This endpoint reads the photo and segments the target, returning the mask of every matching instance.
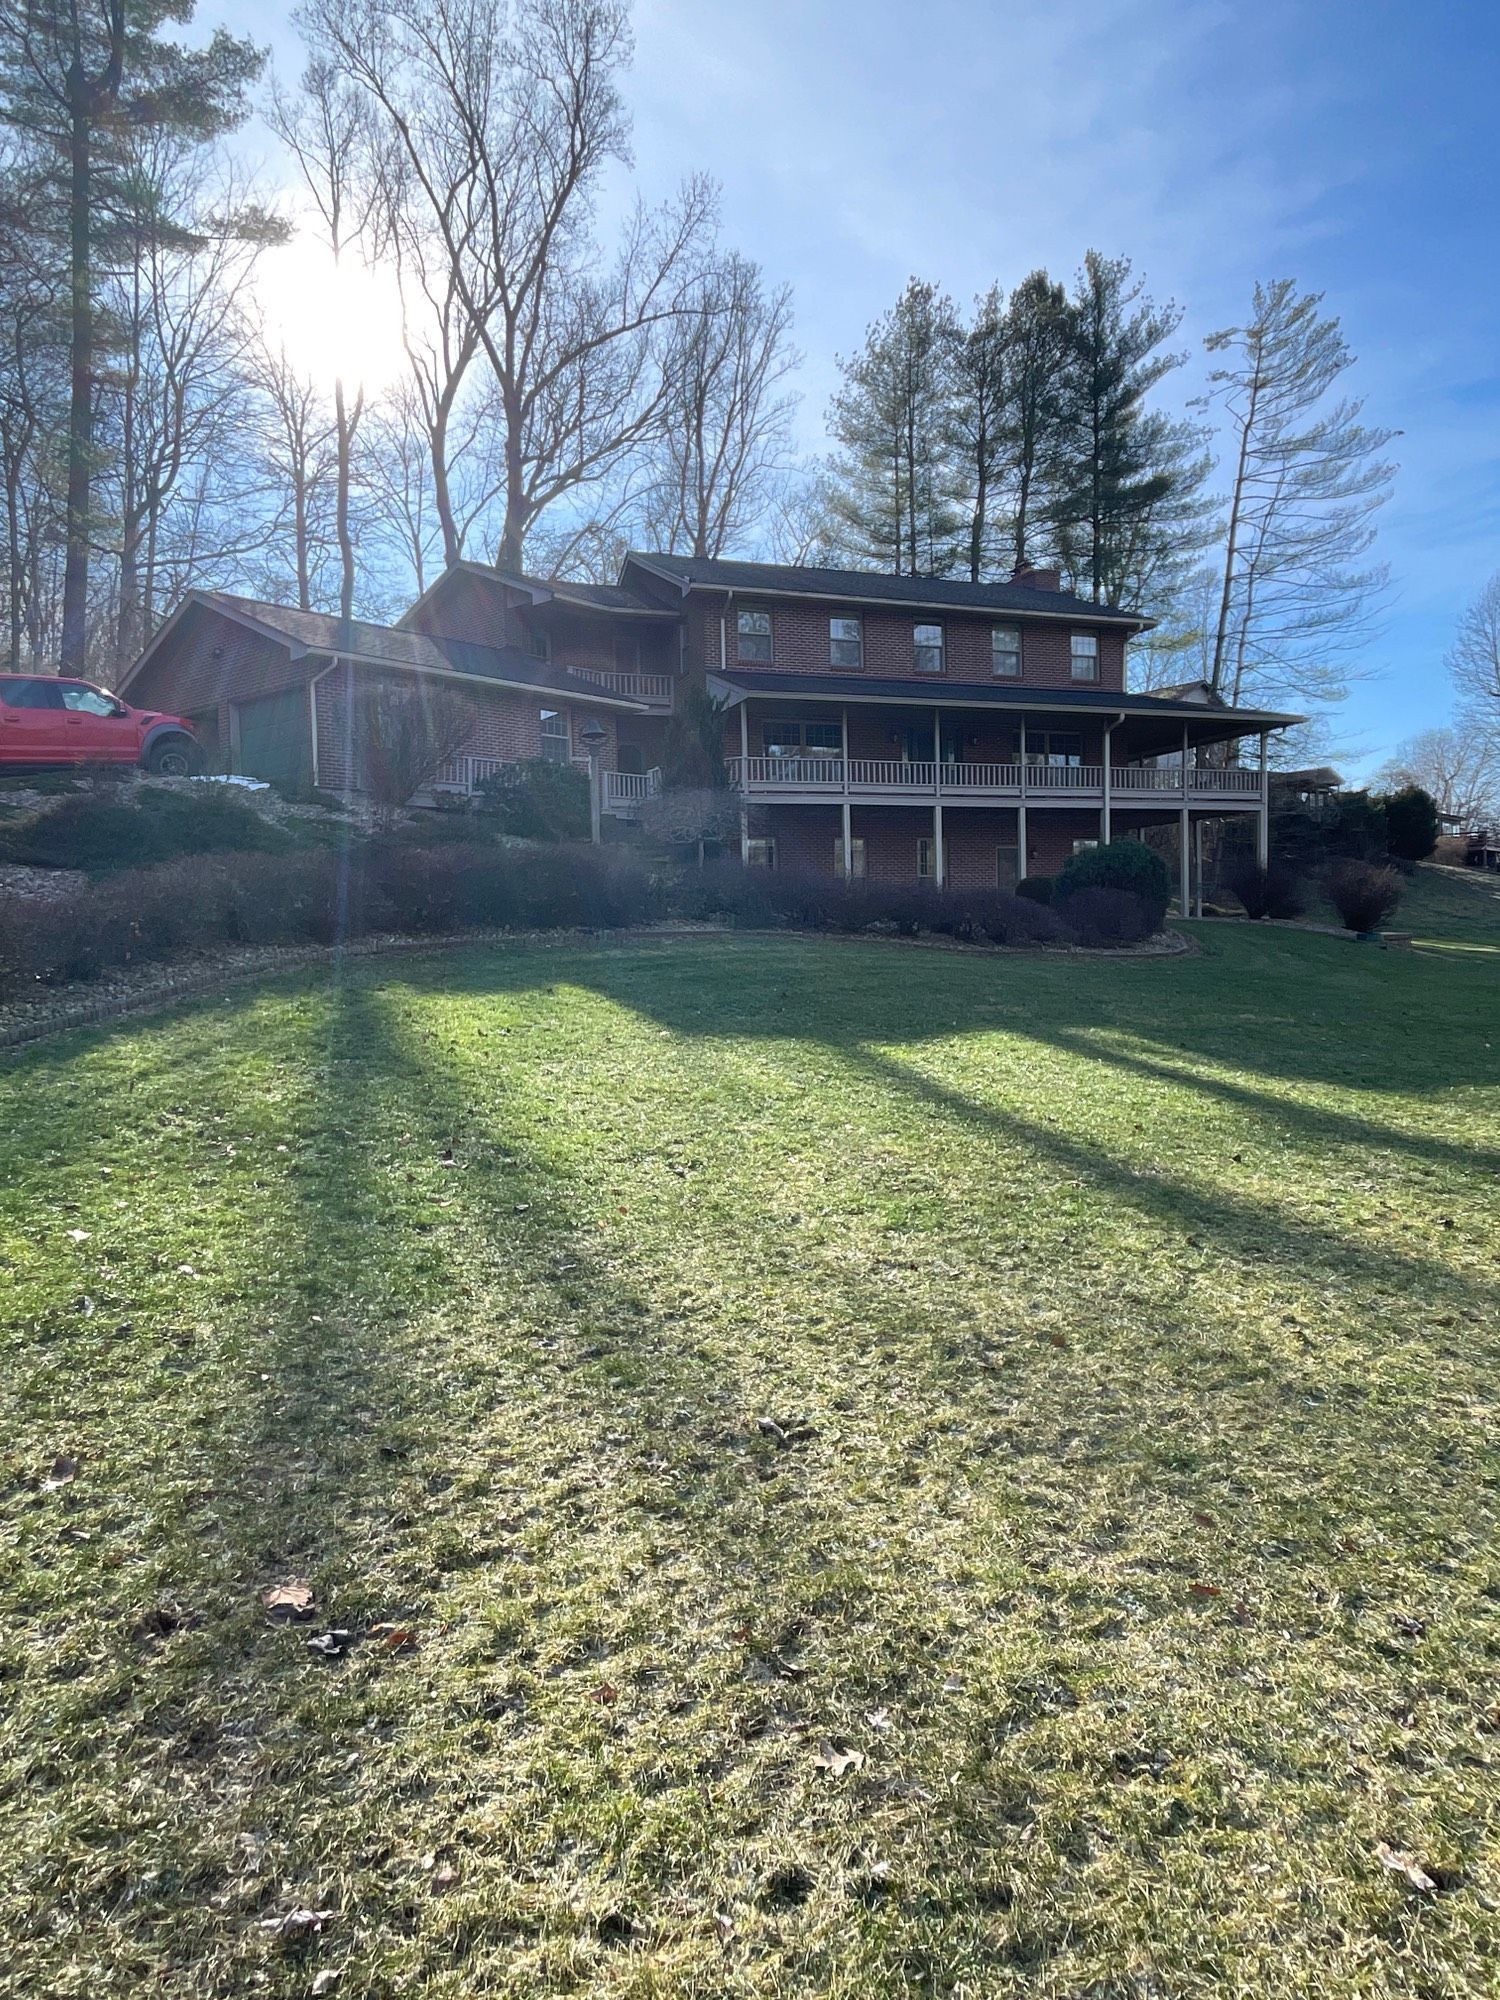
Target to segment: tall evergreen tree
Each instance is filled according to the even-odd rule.
[[[1077,588],[1097,602],[1105,601],[1112,585],[1141,560],[1140,539],[1150,522],[1192,478],[1191,464],[1168,429],[1147,419],[1145,396],[1184,358],[1161,351],[1182,318],[1179,308],[1153,306],[1126,259],[1110,259],[1089,251],[1070,300],[1067,350],[1062,372],[1058,478],[1051,502],[1051,525],[1060,555]]]
[[[165,25],[190,21],[194,0],[0,0],[0,119],[28,137],[51,185],[37,223],[52,230],[69,272],[69,392],[61,665],[70,672],[84,669],[87,652],[89,564],[94,535],[92,492],[96,467],[95,412],[101,357],[108,353],[109,331],[99,314],[99,268],[110,258],[112,219],[130,205],[123,186],[131,170],[129,134],[147,124],[206,140],[237,125],[246,114],[245,89],[259,74],[264,58],[252,43],[217,30],[206,48],[191,50],[161,38]]]
[[[965,563],[970,581],[978,582],[995,568],[997,540],[1004,527],[1000,509],[1007,472],[1010,466],[1011,386],[1006,317],[1003,295],[996,285],[976,301],[973,320],[955,343],[952,383],[952,420],[956,466],[969,495]]]
[[[1049,494],[1060,468],[1064,408],[1064,373],[1070,350],[1070,323],[1065,288],[1039,269],[1031,273],[1012,293],[1005,317],[1004,348],[1006,362],[1005,451],[1011,478],[1009,525],[1011,567],[1023,567],[1036,554],[1031,542],[1037,520],[1046,520]]]
[[[959,328],[951,301],[933,286],[913,278],[894,308],[872,326],[860,354],[840,363],[845,381],[830,405],[829,427],[839,449],[833,465],[832,527],[841,554],[858,565],[906,575],[945,574],[952,568],[965,524],[953,451],[953,379]]]

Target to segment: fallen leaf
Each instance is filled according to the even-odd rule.
[[[370,1627],[367,1636],[391,1651],[415,1650],[419,1642],[418,1634],[414,1627],[391,1622],[383,1622]]]
[[[771,1418],[762,1416],[756,1420],[756,1428],[762,1435],[772,1438],[778,1445],[785,1446],[787,1442],[787,1436],[781,1425]]]
[[[1437,1887],[1437,1883],[1412,1855],[1403,1851],[1393,1849],[1383,1841],[1376,1845],[1375,1853],[1382,1866],[1390,1872],[1401,1875],[1408,1883],[1422,1893],[1432,1893]]]
[[[819,1751],[814,1761],[816,1768],[825,1769],[835,1778],[841,1777],[850,1771],[859,1771],[866,1761],[864,1753],[856,1748],[825,1738],[820,1741]]]
[[[594,1689],[590,1697],[596,1703],[603,1706],[612,1706],[618,1701],[619,1693],[617,1686],[608,1682],[604,1682]]]
[[[312,2000],[321,2000],[321,1996],[325,1996],[334,1992],[342,1976],[337,1969],[326,1968],[316,1974],[309,1989]]]
[[[313,1614],[315,1600],[312,1586],[303,1579],[291,1579],[269,1587],[261,1593],[261,1601],[273,1623],[298,1622],[309,1619]]]
[[[449,1864],[445,1864],[434,1871],[432,1880],[435,1889],[443,1890],[453,1887],[459,1880],[458,1870]]]
[[[960,1676],[955,1675],[947,1677],[942,1686],[942,1692],[946,1694],[955,1694],[963,1691],[964,1681]]]
[[[1189,1585],[1189,1594],[1196,1597],[1208,1599],[1217,1598],[1223,1594],[1221,1587],[1201,1581],[1195,1581]]]
[[[883,1733],[888,1731],[891,1727],[891,1717],[888,1709],[881,1707],[868,1712],[865,1717],[867,1725],[878,1732]]]
[[[735,1923],[733,1918],[726,1910],[715,1911],[714,1923],[721,1944],[727,1945],[735,1934]]]
[[[40,1491],[45,1492],[52,1492],[73,1481],[77,1475],[78,1467],[76,1459],[67,1455],[59,1455],[54,1459],[49,1475],[40,1483]]]
[[[308,1650],[330,1659],[343,1657],[353,1642],[353,1635],[349,1630],[342,1628],[332,1628],[306,1641]]]
[[[69,1239],[77,1245],[90,1240],[91,1232],[79,1228],[75,1228],[66,1232]]]
[[[1426,1636],[1427,1628],[1426,1620],[1403,1614],[1394,1614],[1392,1621],[1396,1629],[1404,1636],[1421,1639]]]
[[[1215,1525],[1213,1517],[1206,1512],[1196,1511],[1191,1516],[1194,1523],[1201,1527],[1208,1528]]]
[[[335,1919],[336,1913],[333,1909],[316,1909],[298,1905],[281,1916],[262,1919],[260,1928],[282,1939],[296,1939],[312,1934],[320,1935]]]

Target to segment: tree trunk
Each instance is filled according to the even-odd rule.
[[[64,578],[60,654],[61,671],[80,675],[86,667],[89,569],[91,466],[93,450],[93,341],[91,235],[92,160],[90,119],[77,63],[68,77],[71,103],[69,130],[70,191],[69,212],[71,309],[70,336],[71,387],[69,416]]]
[[[442,401],[437,407],[429,436],[430,460],[433,479],[434,502],[438,513],[442,537],[445,567],[453,568],[462,559],[462,545],[453,511],[446,451],[446,439],[449,411],[448,402]]]

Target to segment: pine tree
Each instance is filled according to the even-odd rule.
[[[945,574],[953,567],[965,524],[953,452],[952,418],[955,351],[961,336],[951,301],[933,286],[913,278],[895,307],[871,327],[861,354],[840,363],[845,382],[830,406],[829,426],[839,450],[833,465],[832,523],[841,554],[858,565],[906,575]]]
[[[1004,297],[997,285],[976,302],[973,321],[955,344],[952,389],[952,423],[955,457],[970,498],[965,556],[969,579],[977,583],[995,567],[997,540],[1005,529],[1000,509],[1009,462],[1011,384]]]
[[[205,140],[234,127],[246,114],[244,93],[263,67],[263,52],[219,29],[203,49],[191,50],[160,38],[166,23],[185,24],[194,12],[190,0],[0,0],[0,120],[24,134],[49,185],[36,224],[51,233],[67,265],[69,299],[69,397],[61,663],[65,671],[82,671],[87,651],[89,562],[94,536],[92,485],[96,468],[95,411],[100,364],[108,353],[109,331],[99,314],[99,266],[111,256],[111,217],[129,208],[130,134],[146,124]]]
[[[1152,305],[1126,259],[1110,259],[1090,250],[1069,302],[1067,350],[1061,376],[1058,482],[1050,503],[1051,525],[1064,566],[1080,591],[1099,603],[1143,557],[1141,542],[1151,523],[1195,475],[1179,438],[1150,420],[1143,406],[1146,396],[1183,358],[1159,351],[1180,322],[1180,309]]]
[[[1064,373],[1070,350],[1070,323],[1065,290],[1042,270],[1033,271],[1012,293],[1005,319],[1004,342],[1007,370],[1005,449],[1011,477],[1009,524],[1011,566],[1021,568],[1032,559],[1034,523],[1048,517],[1050,493],[1060,470],[1064,408]]]

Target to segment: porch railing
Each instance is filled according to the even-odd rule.
[[[661,771],[654,769],[643,774],[603,770],[601,804],[604,811],[623,818],[636,818],[641,803],[661,790]],[[517,766],[517,761],[491,757],[460,755],[442,766],[431,782],[431,789],[468,795],[476,794],[484,782]],[[589,767],[585,759],[572,759],[572,764],[586,775]]]
[[[671,707],[674,681],[670,675],[627,672],[575,667],[570,669],[574,676],[604,688],[607,692],[665,707]]]
[[[942,762],[793,755],[736,757],[726,760],[732,786],[748,793],[791,790],[838,795],[880,791],[935,797],[990,795],[1032,796],[1103,796],[1104,766],[1003,762]],[[1169,798],[1224,796],[1255,797],[1260,789],[1258,771],[1238,768],[1148,767],[1115,765],[1109,773],[1114,796]]]

